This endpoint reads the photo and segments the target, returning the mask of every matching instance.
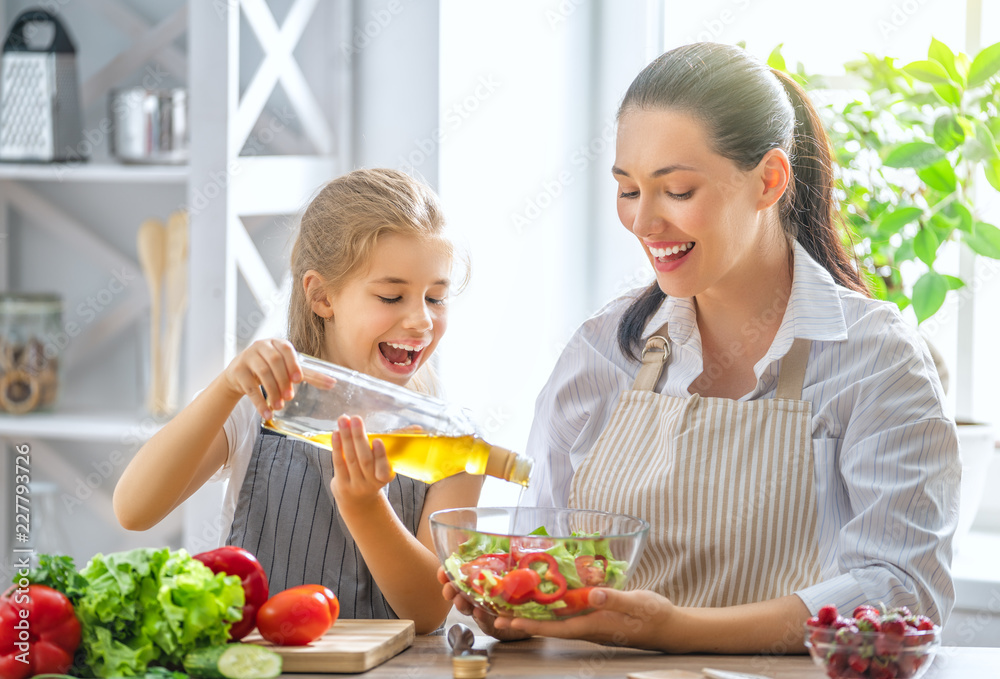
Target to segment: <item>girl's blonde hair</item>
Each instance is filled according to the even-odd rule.
[[[404,173],[390,169],[359,169],[332,180],[321,189],[305,210],[291,255],[292,291],[289,308],[288,339],[299,352],[318,357],[322,356],[325,330],[324,319],[314,313],[303,289],[302,280],[308,270],[319,272],[329,288],[338,289],[368,265],[379,239],[384,235],[393,234],[440,239],[453,255],[453,247],[444,234],[444,218],[437,197],[430,188]],[[428,364],[424,364],[408,385],[420,391],[436,392],[436,382]]]

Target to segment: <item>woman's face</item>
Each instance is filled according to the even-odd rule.
[[[701,121],[681,111],[661,110],[630,110],[620,117],[613,174],[618,183],[617,209],[621,223],[638,238],[654,268],[659,286],[669,296],[690,297],[712,291],[740,290],[744,276],[760,276],[760,256],[774,246],[776,224],[764,219],[764,210],[781,197],[769,194],[767,162],[770,152],[756,169],[746,172],[713,150]]]
[[[380,237],[369,267],[328,297],[333,316],[326,326],[326,359],[352,369],[404,386],[433,353],[447,326],[446,304],[452,260],[449,250],[442,241],[394,234]]]

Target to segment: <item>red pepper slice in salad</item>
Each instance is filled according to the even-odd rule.
[[[558,616],[566,616],[573,615],[589,608],[589,594],[596,587],[590,586],[586,586],[581,588],[571,589],[566,592],[562,600],[565,606],[554,610],[554,613]]]
[[[518,564],[518,569],[529,569],[537,572],[540,577],[539,582],[531,594],[533,600],[541,604],[550,604],[559,600],[567,591],[567,581],[559,570],[558,562],[552,555],[545,552],[534,552],[523,555]]]
[[[525,603],[530,600],[537,587],[541,581],[541,577],[536,570],[529,568],[517,568],[507,573],[500,581],[497,587],[491,592],[491,596],[501,595],[506,602],[512,605],[517,605]]]

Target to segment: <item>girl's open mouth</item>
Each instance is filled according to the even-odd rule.
[[[378,346],[381,354],[386,361],[391,366],[397,369],[405,369],[417,362],[426,345],[409,345],[391,342],[380,342]]]

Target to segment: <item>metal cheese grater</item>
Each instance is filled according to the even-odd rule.
[[[80,145],[82,134],[76,64],[75,47],[60,21],[46,10],[27,10],[17,17],[3,47],[0,81],[0,161],[39,161],[82,160]],[[43,49],[30,46],[25,36],[25,29],[36,22],[50,22],[54,28],[52,43]]]

